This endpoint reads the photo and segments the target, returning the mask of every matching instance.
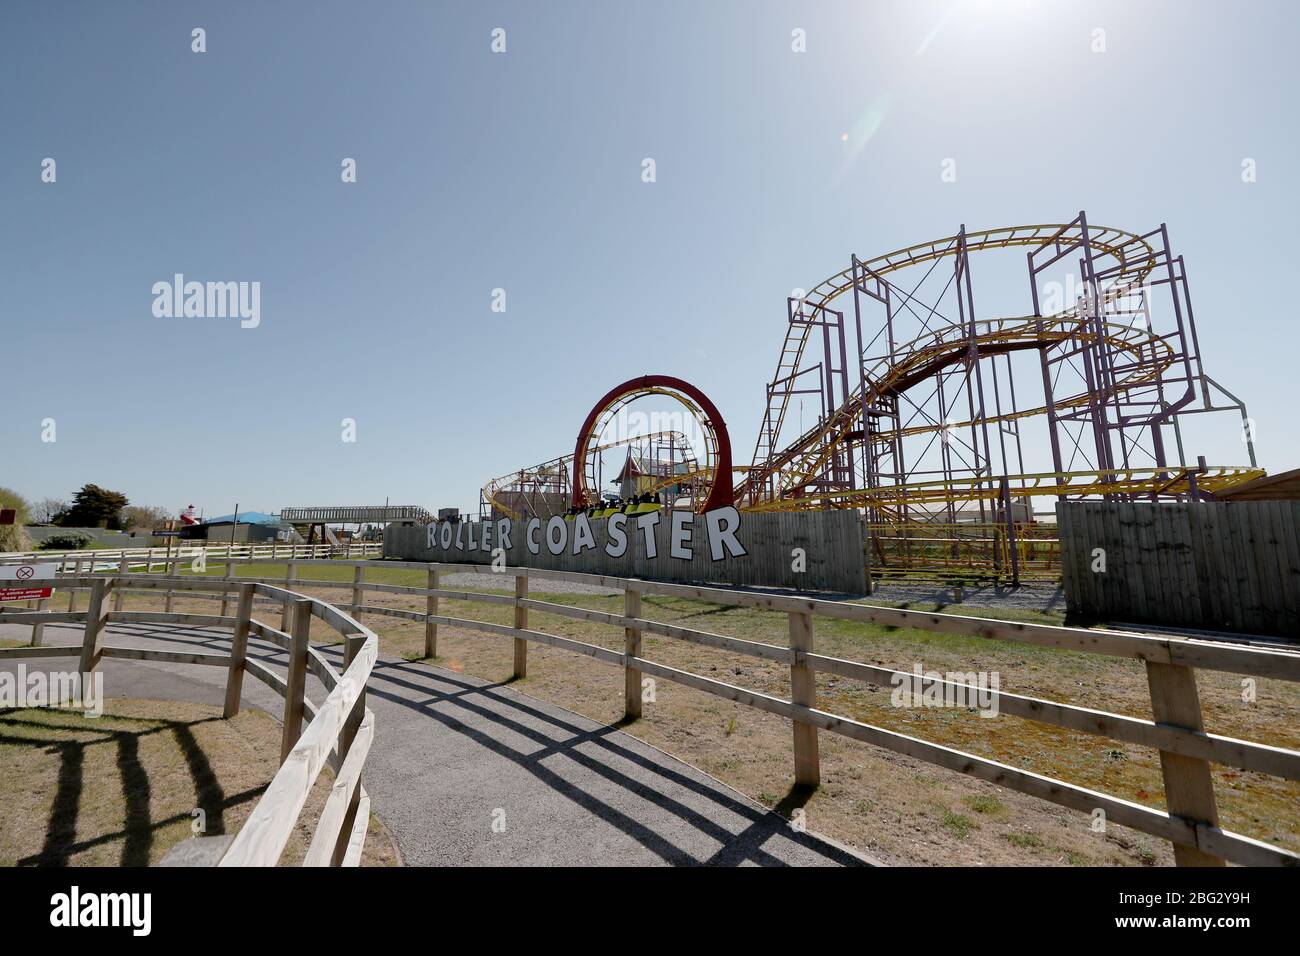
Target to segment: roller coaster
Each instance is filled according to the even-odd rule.
[[[725,498],[748,512],[850,507],[863,513],[876,568],[901,571],[984,570],[1017,578],[1034,562],[1034,541],[1043,537],[1034,501],[1097,497],[1115,500],[1161,500],[1211,496],[1260,476],[1244,404],[1204,372],[1183,257],[1172,252],[1165,224],[1143,234],[1090,224],[1082,211],[1070,222],[967,231],[867,259],[852,256],[849,267],[788,300],[785,333],[749,466],[721,460],[716,436],[726,434],[720,415],[676,389],[631,383],[605,397],[585,423],[573,456],[548,463],[573,474],[563,493],[579,504],[600,492],[590,464],[611,444],[599,445],[613,409],[651,394],[672,394],[699,418],[706,439],[687,477],[666,473],[657,484],[690,492],[675,504],[702,510]],[[975,255],[1009,250],[1025,253],[1028,310],[977,319],[971,263]],[[1188,415],[1228,411],[1240,417],[1248,464],[1210,466],[1200,456],[1189,462],[1181,421]],[[519,488],[508,476],[483,488],[484,507],[505,511]],[[812,402],[815,422],[790,434],[795,406]]]
[[[517,520],[526,515],[544,518],[564,514],[573,499],[575,465],[578,461],[576,486],[592,490],[602,486],[603,453],[617,449],[642,452],[643,460],[666,463],[665,474],[650,476],[650,481],[657,492],[670,485],[688,485],[704,473],[698,461],[688,436],[680,431],[666,430],[642,435],[625,436],[590,448],[588,454],[580,457],[570,454],[493,479],[484,486],[481,493],[481,513],[487,518],[489,511]]]

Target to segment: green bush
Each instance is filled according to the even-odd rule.
[[[84,532],[62,532],[53,535],[46,539],[40,546],[40,550],[69,551],[86,549],[95,541],[94,537]]]

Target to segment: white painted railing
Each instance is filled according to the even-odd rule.
[[[59,562],[61,571],[76,571],[78,561],[85,568],[119,567],[127,560],[130,571],[142,566],[150,571],[155,564],[166,568],[171,561],[190,562],[202,554],[207,562],[220,563],[227,560],[260,560],[271,561],[296,559],[355,558],[378,557],[382,555],[382,542],[344,542],[337,545],[268,543],[264,544],[213,544],[198,542],[179,546],[126,549],[91,549],[68,551],[54,551],[0,552],[0,565]]]

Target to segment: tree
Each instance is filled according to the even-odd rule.
[[[33,509],[33,517],[36,523],[49,524],[56,523],[59,516],[70,507],[69,502],[59,498],[47,497],[37,502]]]
[[[114,530],[123,530],[122,513],[130,501],[124,494],[106,489],[88,482],[75,494],[72,506],[60,515],[57,522],[61,527],[104,527]]]
[[[171,512],[167,509],[154,506],[128,506],[123,513],[124,525],[128,531],[150,531],[163,526],[172,516]]]

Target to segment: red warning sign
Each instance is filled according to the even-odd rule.
[[[57,573],[57,563],[29,565],[31,564],[0,566],[0,602],[44,599],[53,595],[53,588],[49,586],[32,586],[22,584],[27,581],[54,578]],[[14,586],[6,586],[5,581],[15,581]]]

